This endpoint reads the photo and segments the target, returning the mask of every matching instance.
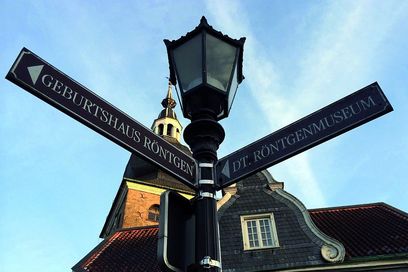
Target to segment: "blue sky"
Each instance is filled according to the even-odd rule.
[[[167,90],[168,63],[163,38],[176,39],[193,29],[203,14],[214,28],[235,38],[247,37],[244,54],[244,74],[246,78],[240,86],[229,118],[221,122],[227,135],[219,151],[220,158],[377,80],[394,108],[393,112],[316,147],[269,169],[276,180],[285,182],[285,189],[297,197],[309,208],[367,203],[382,201],[408,212],[406,168],[408,164],[408,90],[408,1],[117,1],[17,1],[2,0],[0,12],[0,72],[5,76],[22,47],[26,47],[62,71],[148,127],[161,111],[160,103]],[[130,153],[4,79],[0,83],[0,271],[67,271],[100,241],[98,236],[117,190]],[[188,123],[177,108],[180,120],[185,128]]]

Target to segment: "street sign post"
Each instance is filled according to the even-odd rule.
[[[328,140],[389,112],[393,110],[391,105],[383,93],[377,82],[375,82],[299,120],[251,144],[246,146],[219,160],[216,166],[216,177],[219,188],[227,187],[248,176],[278,163]]]
[[[161,197],[161,206],[158,251],[158,257],[163,269],[170,271],[201,271],[200,269],[220,270],[218,229],[216,220],[215,189],[222,189],[254,173],[267,168],[389,112],[393,110],[391,105],[376,82],[317,111],[219,160],[213,170],[213,162],[217,161],[216,150],[224,138],[224,132],[220,124],[212,119],[194,119],[186,129],[187,140],[200,164],[200,171],[196,160],[178,149],[144,126],[28,50],[24,47],[5,78],[128,150],[138,155],[162,169],[196,191],[198,196],[193,203],[174,192],[166,192]]]
[[[193,158],[178,149],[144,126],[60,71],[27,49],[23,48],[6,77],[7,79],[56,108],[128,150],[139,155],[181,181],[188,186],[195,189],[196,169],[196,163]]]

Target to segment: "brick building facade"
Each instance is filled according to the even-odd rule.
[[[160,196],[165,190],[171,189],[176,191],[189,199],[194,195],[194,191],[182,184],[174,178],[159,169],[153,165],[141,159],[135,155],[132,155],[126,167],[123,179],[108,215],[99,238],[105,238],[119,229],[125,228],[146,226],[157,225],[159,212]],[[152,125],[152,130],[187,154],[191,154],[188,148],[180,144],[180,135],[182,128],[174,111],[176,104],[172,96],[172,90],[169,82],[167,94],[165,98],[162,102],[163,109],[154,121]]]

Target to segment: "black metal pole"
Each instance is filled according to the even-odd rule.
[[[220,244],[218,232],[218,225],[215,193],[216,195],[216,189],[214,181],[214,174],[213,167],[217,160],[217,151],[220,144],[224,139],[225,135],[224,131],[221,125],[216,121],[215,114],[211,111],[204,109],[192,116],[192,121],[186,128],[184,132],[184,138],[186,142],[191,148],[194,158],[198,161],[199,167],[198,189],[195,204],[196,228],[196,244],[195,271],[221,271],[221,263]]]

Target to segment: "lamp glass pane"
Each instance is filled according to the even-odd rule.
[[[174,49],[174,58],[179,79],[181,89],[185,92],[197,86],[203,82],[202,77],[202,35],[197,35],[190,40],[178,47]]]
[[[230,111],[234,98],[236,92],[238,87],[237,74],[237,67],[235,64],[233,78],[231,82],[230,93],[229,91],[228,98],[228,111]]]
[[[206,37],[206,54],[207,76],[207,83],[223,91],[228,91],[228,86],[232,71],[237,49],[233,46],[211,35],[207,34]]]

